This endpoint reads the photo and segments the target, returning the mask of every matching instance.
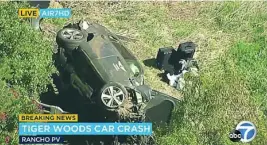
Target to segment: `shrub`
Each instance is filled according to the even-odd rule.
[[[28,7],[26,3],[16,3],[6,2],[0,4],[0,27],[1,31],[0,36],[0,102],[1,105],[0,110],[0,144],[18,145],[18,139],[17,131],[18,125],[18,114],[23,113],[38,113],[38,106],[28,97],[33,95],[36,96],[40,93],[46,90],[46,85],[51,82],[50,76],[55,70],[52,64],[52,55],[51,42],[44,39],[41,33],[35,31],[23,20],[18,18],[17,13],[18,8],[23,8]]]
[[[2,71],[5,73],[2,77],[9,83],[13,85],[18,85],[28,90],[29,93],[39,93],[44,90],[47,84],[51,81],[49,77],[54,70],[52,64],[52,44],[48,41],[44,39],[41,33],[35,31],[27,24],[22,20],[18,18],[17,13],[17,9],[21,7],[25,7],[26,4],[20,2],[19,4],[6,2],[0,5],[0,14],[1,12],[0,21],[0,27],[1,31],[0,36],[0,43],[1,51],[0,49],[1,61],[1,65],[5,65],[5,70]]]
[[[37,113],[39,112],[38,105],[26,95],[29,94],[25,91],[18,91],[19,89],[18,88],[20,87],[15,87],[13,86],[12,88],[8,87],[6,83],[2,81],[0,81],[0,89],[1,87],[0,94],[0,104],[3,104],[0,108],[0,135],[1,133],[0,140],[0,144],[17,145],[18,143],[18,115],[23,113],[28,114]]]

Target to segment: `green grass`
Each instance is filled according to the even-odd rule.
[[[252,144],[258,145],[267,144],[266,104],[267,72],[266,23],[267,3],[262,2],[141,2],[68,2],[63,5],[73,8],[73,16],[71,20],[76,20],[80,18],[101,23],[113,31],[137,39],[137,42],[130,42],[126,44],[141,61],[155,57],[159,47],[170,46],[176,46],[181,42],[192,40],[198,45],[196,56],[200,63],[201,69],[200,79],[188,78],[194,80],[194,85],[181,92],[176,91],[161,81],[157,74],[161,72],[144,64],[146,82],[154,88],[179,98],[183,98],[183,102],[179,105],[177,110],[174,114],[174,121],[171,127],[157,131],[157,140],[159,145],[178,145],[189,144],[196,145],[203,144],[217,145],[234,144],[228,138],[229,133],[237,123],[243,120],[252,121],[257,127],[258,133]],[[5,88],[5,81],[13,82],[16,89],[25,97],[30,93],[44,91],[43,86],[49,82],[47,78],[53,70],[49,64],[51,63],[49,48],[51,42],[40,42],[32,43],[28,40],[21,41],[18,37],[21,33],[26,34],[35,41],[40,38],[42,34],[37,34],[24,24],[20,26],[14,12],[18,6],[1,5],[0,26],[8,29],[0,33],[0,43],[4,45],[1,49],[3,53],[11,53],[1,59],[0,76],[4,81],[0,83],[1,89],[1,104],[5,104],[0,108],[1,112],[12,114],[13,118],[9,122],[16,122],[15,116],[19,113],[35,111],[31,108],[22,107],[28,102],[20,96],[18,101],[9,98],[13,95]],[[47,20],[46,23],[53,24],[58,28],[64,24],[66,20]],[[3,135],[16,136],[14,130],[5,130]],[[13,19],[4,22],[11,13]],[[9,109],[16,104],[19,108],[15,110]],[[1,122],[0,126],[7,126],[7,122]],[[36,76],[41,76],[39,80],[35,80]],[[32,38],[33,33],[39,37]],[[13,59],[22,62],[14,63]],[[0,144],[5,138],[1,137]],[[26,74],[28,79],[23,79]],[[30,60],[28,65],[25,61]],[[37,71],[27,71],[24,69]],[[16,144],[14,139],[12,144]]]

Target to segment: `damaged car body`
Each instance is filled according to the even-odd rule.
[[[73,87],[78,92],[80,97],[79,99],[82,104],[88,104],[88,106],[96,106],[102,109],[95,109],[97,112],[101,110],[106,113],[99,113],[105,118],[101,121],[125,121],[152,122],[156,124],[169,123],[171,119],[171,114],[179,100],[171,96],[152,89],[144,83],[144,71],[142,66],[132,52],[123,45],[117,35],[111,32],[103,26],[96,23],[89,23],[82,21],[78,23],[72,23],[66,26],[58,32],[56,37],[57,47],[54,56],[55,60],[55,64],[59,72],[59,76],[62,86],[59,90],[59,94]],[[77,99],[76,96],[71,99]],[[86,114],[86,109],[84,109],[85,114]],[[71,112],[64,109],[64,111]]]

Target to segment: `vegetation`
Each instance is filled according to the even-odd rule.
[[[25,4],[18,5],[14,3],[2,3],[0,6],[1,7],[0,26],[1,31],[0,36],[0,79],[1,77],[0,86],[1,89],[0,94],[0,105],[1,103],[0,112],[0,144],[18,144],[17,132],[18,122],[18,113],[33,113],[38,112],[38,106],[31,100],[38,98],[38,94],[41,92],[46,91],[46,85],[52,81],[48,78],[54,70],[51,62],[52,54],[50,42],[44,40],[42,35],[36,32],[27,24],[18,19],[17,13],[17,9],[24,6]]]
[[[257,127],[258,134],[252,144],[267,144],[266,104],[267,80],[267,60],[266,35],[267,3],[262,2],[166,2],[68,2],[61,5],[72,8],[73,12],[73,20],[81,18],[101,23],[115,32],[126,34],[130,37],[137,38],[137,42],[126,43],[141,61],[155,57],[158,48],[171,45],[177,46],[181,42],[191,40],[198,44],[196,56],[200,63],[201,71],[201,79],[194,79],[194,85],[180,93],[161,82],[157,74],[161,73],[149,64],[144,65],[146,70],[145,75],[148,84],[154,88],[178,97],[183,96],[183,100],[174,115],[175,119],[171,127],[167,130],[157,130],[157,140],[159,144],[190,144],[195,145],[202,144],[223,145],[232,143],[227,136],[237,123],[243,120],[252,121]],[[0,54],[0,66],[1,87],[0,106],[1,117],[0,126],[2,127],[0,141],[3,145],[8,135],[10,144],[17,144],[16,131],[18,113],[29,113],[38,110],[27,97],[37,97],[39,93],[46,90],[45,86],[52,81],[48,78],[54,71],[51,60],[51,41],[42,38],[54,38],[33,31],[28,25],[17,18],[17,8],[24,4],[5,3],[1,4],[0,29],[1,27],[0,40],[1,47]],[[45,22],[59,28],[64,24],[65,20],[46,20]]]

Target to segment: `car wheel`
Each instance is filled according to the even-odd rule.
[[[63,28],[65,29],[61,29],[57,34],[56,40],[58,45],[62,47],[71,51],[72,50],[78,47],[82,42],[86,42],[86,33],[83,32],[83,31],[73,28]]]
[[[104,108],[108,110],[113,111],[117,109],[124,104],[126,99],[127,99],[127,91],[125,87],[117,83],[111,83],[107,84],[101,89],[100,94],[98,97],[98,101],[100,105],[104,107]]]

